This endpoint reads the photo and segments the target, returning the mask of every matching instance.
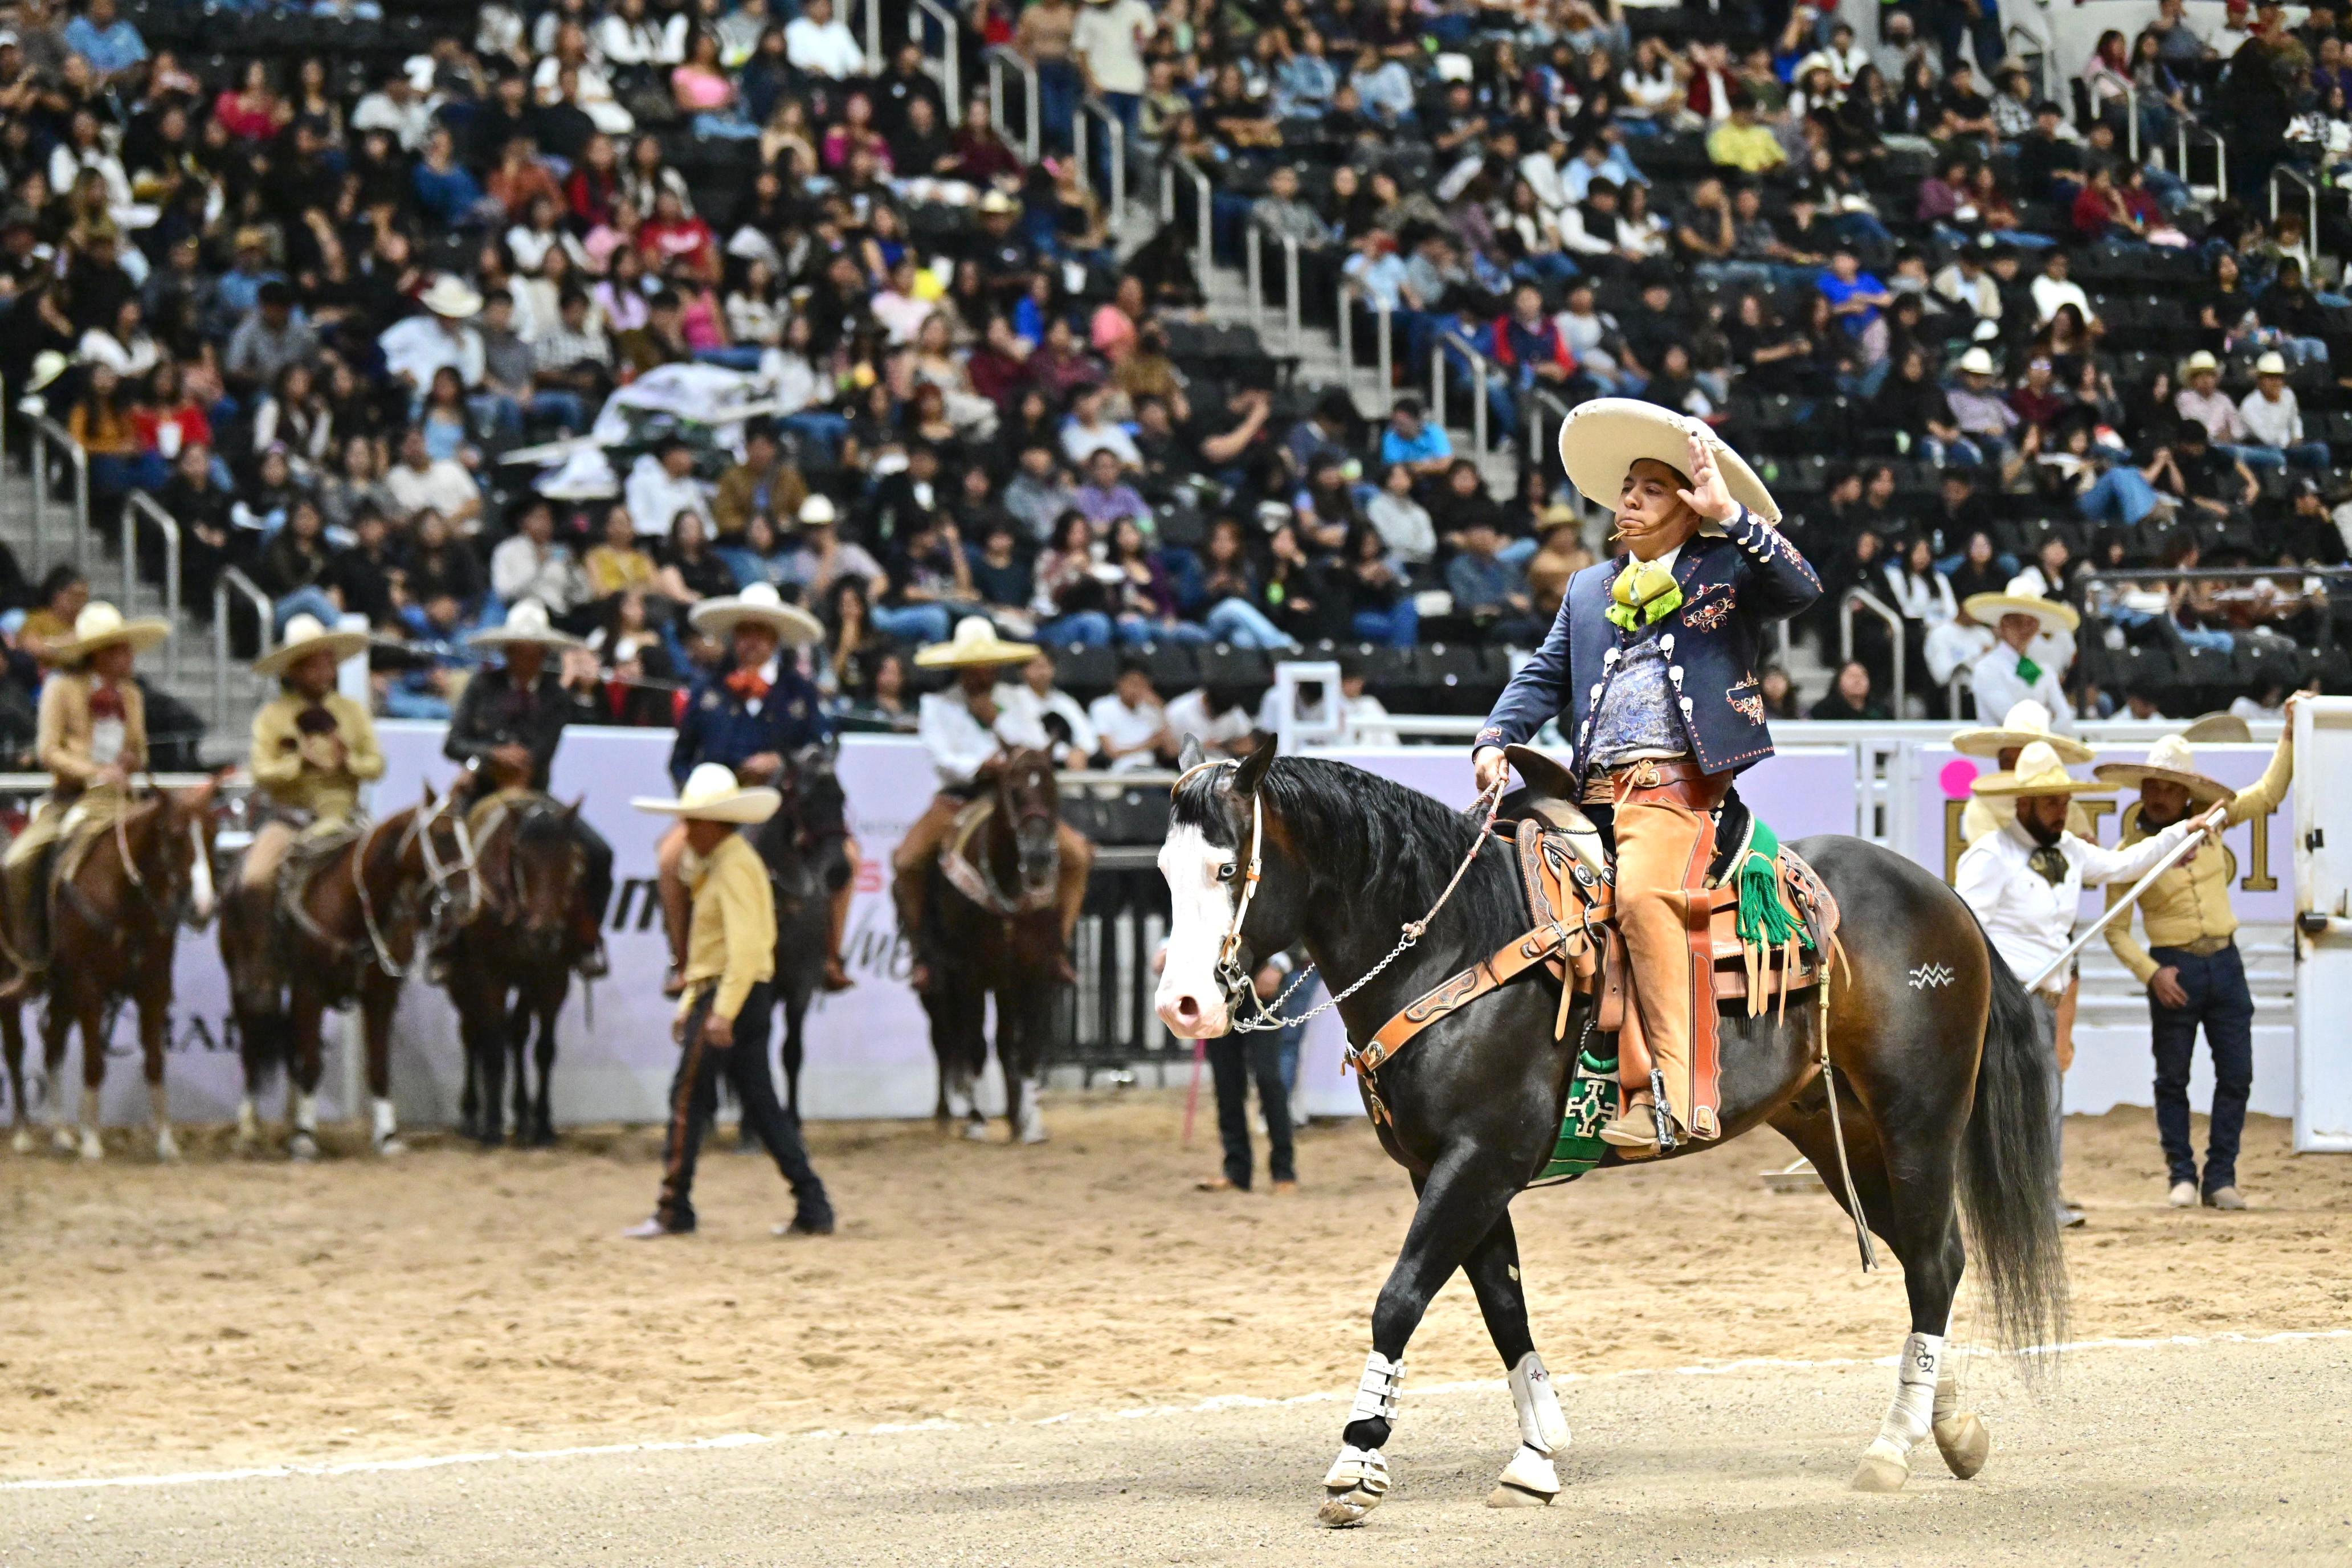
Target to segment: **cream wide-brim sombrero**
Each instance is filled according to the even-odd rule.
[[[1590,400],[1574,408],[1562,422],[1558,439],[1558,452],[1568,479],[1587,500],[1613,510],[1619,504],[1626,474],[1633,463],[1645,458],[1659,461],[1688,479],[1690,437],[1696,435],[1706,443],[1730,495],[1755,514],[1778,526],[1781,512],[1763,482],[1745,460],[1703,422],[1655,405],[1631,398],[1608,397]],[[1709,520],[1702,531],[1720,532],[1720,526]]]
[[[256,673],[268,677],[281,677],[297,664],[320,652],[331,652],[338,664],[368,647],[370,637],[366,631],[330,630],[314,616],[300,615],[289,621],[282,644],[255,660],[252,667]]]
[[[2252,743],[2252,738],[2250,727],[2242,717],[2225,711],[2215,711],[2198,716],[2180,733],[2181,739],[2194,744]]]
[[[951,641],[926,646],[917,652],[914,663],[922,668],[961,668],[1024,663],[1039,652],[1034,645],[1005,641],[999,637],[992,623],[986,617],[975,616],[963,618],[957,626]]]
[[[693,607],[688,617],[693,626],[716,637],[728,638],[739,626],[749,623],[766,626],[787,646],[823,642],[825,629],[817,617],[799,606],[783,603],[773,585],[757,582],[736,595],[706,599]]]
[[[547,609],[535,600],[524,600],[513,606],[503,626],[474,631],[467,639],[470,647],[509,647],[523,643],[558,649],[585,647],[583,639],[552,629]]]
[[[171,626],[166,620],[152,618],[126,620],[115,605],[102,601],[88,603],[77,616],[72,641],[53,647],[47,653],[51,663],[70,665],[107,647],[121,644],[130,646],[135,654],[158,645],[170,637]]]
[[[1996,757],[2002,750],[2020,749],[2038,742],[2048,744],[2064,764],[2077,765],[2093,761],[2094,750],[2077,740],[2053,732],[2050,710],[2039,702],[2027,698],[2012,705],[2000,726],[1974,728],[1955,732],[1949,744],[1962,755]]]
[[[2099,781],[2082,779],[2069,773],[2053,748],[2045,742],[2037,741],[2024,747],[2014,769],[1980,775],[1971,784],[1971,793],[1979,796],[2010,797],[2112,793],[2115,786]]]
[[[2043,633],[2074,632],[2080,625],[2080,613],[2062,602],[2021,593],[2006,592],[1972,595],[1962,602],[1962,608],[1970,618],[1986,626],[1994,626],[2004,615],[2024,615],[2037,619]]]
[[[633,797],[630,803],[634,809],[692,820],[704,820],[736,825],[752,825],[767,821],[781,807],[781,792],[768,786],[740,786],[732,770],[720,763],[703,763],[693,769],[677,798]]]
[[[2168,783],[2184,787],[2196,805],[2208,806],[2231,798],[2236,794],[2229,785],[2196,772],[2192,746],[2182,735],[2166,735],[2155,742],[2143,763],[2105,763],[2093,770],[2100,779],[2116,786],[2139,787],[2151,781]]]

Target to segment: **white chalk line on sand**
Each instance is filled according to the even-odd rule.
[[[758,1447],[794,1442],[982,1429],[987,1427],[1150,1418],[1346,1402],[1354,1392],[1324,1390],[1284,1398],[1226,1394],[1186,1405],[1150,1405],[1108,1412],[1070,1412],[1043,1418],[965,1422],[936,1417],[914,1423],[886,1423],[852,1430],[820,1429],[787,1434],[737,1433],[693,1439],[646,1440],[536,1449],[495,1449],[443,1455],[126,1476],[0,1480],[0,1492],[146,1488],[416,1471],[452,1467]],[[1630,1369],[1599,1373],[1554,1373],[1555,1384],[1601,1382],[1660,1376],[1719,1376],[1756,1371],[1810,1371],[1895,1366],[1895,1355],[1871,1358],[1791,1359],[1761,1357],[1681,1367]],[[2074,1341],[2056,1347],[2062,1352],[2176,1349],[2223,1344],[2264,1344],[2352,1338],[2352,1328],[2250,1334],[2242,1332]],[[1507,1388],[1504,1379],[1478,1379],[1406,1388],[1405,1397],[1417,1399]],[[1965,1345],[1956,1353],[1987,1357],[2005,1353]]]

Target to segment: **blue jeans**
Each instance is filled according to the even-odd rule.
[[[1181,621],[1162,622],[1139,615],[1118,616],[1116,628],[1118,643],[1129,647],[1158,643],[1168,643],[1187,646],[1202,646],[1213,640],[1209,630],[1200,624]]]
[[[1286,635],[1258,609],[1243,599],[1228,597],[1211,606],[1200,619],[1213,638],[1239,647],[1297,652],[1300,645]]]
[[[2329,453],[2326,444],[2305,440],[2284,448],[2264,446],[2246,446],[2236,448],[2237,455],[2251,468],[2279,469],[2290,465],[2302,468],[2323,468],[2328,466]]]
[[[2115,520],[2127,526],[2137,524],[2157,507],[2159,499],[2152,485],[2135,468],[2120,463],[2099,477],[2093,486],[2077,497],[2077,510],[2085,520],[2094,522],[2107,521],[2111,512]]]
[[[1388,609],[1358,609],[1352,616],[1352,628],[1359,638],[1396,647],[1412,647],[1417,644],[1418,613],[1412,596],[1404,594]]]
[[[1076,611],[1045,622],[1037,627],[1039,641],[1052,645],[1076,645],[1090,647],[1108,647],[1114,641],[1114,627],[1109,616],[1101,611]]]
[[[1032,110],[1038,117],[1042,150],[1066,150],[1072,145],[1071,122],[1083,91],[1083,80],[1076,65],[1064,61],[1040,61],[1037,66],[1038,101]]]
[[[310,615],[330,628],[336,626],[342,612],[341,608],[325,591],[314,585],[299,588],[279,598],[275,604],[273,618],[276,634],[282,637],[289,623],[299,615]]]
[[[1940,468],[1950,462],[1971,467],[1981,466],[1985,459],[1983,453],[1973,439],[1964,437],[1948,444],[1934,436],[1923,436],[1921,439],[1922,447],[1929,462]]]
[[[2011,229],[1993,231],[1993,238],[2016,247],[2038,250],[2054,248],[2058,243],[2054,238],[2030,231]]]
[[[804,410],[782,417],[779,422],[782,427],[794,433],[821,460],[816,466],[829,468],[837,465],[840,444],[846,436],[849,423],[845,416],[825,410]]]
[[[2216,442],[2212,444],[2213,449],[2243,464],[2251,469],[2269,471],[2284,469],[2286,464],[2286,454],[2279,448],[2244,444],[2227,444]]]
[[[2252,1085],[2251,1026],[2253,1008],[2239,951],[2233,942],[2218,952],[2201,957],[2181,949],[2155,947],[2149,954],[2160,966],[2174,967],[2188,1002],[2180,1008],[2167,1008],[2150,998],[2156,1117],[2171,1183],[2199,1181],[2191,1135],[2188,1090],[2200,1023],[2213,1060],[2215,1082],[2202,1193],[2235,1184],[2235,1163]]]
[[[869,610],[869,619],[877,630],[895,640],[937,643],[949,641],[951,631],[951,617],[947,608],[935,603],[896,606],[874,605]]]
[[[386,689],[383,699],[383,712],[389,718],[429,720],[447,720],[451,715],[451,708],[446,700],[425,689],[412,687],[396,681]]]
[[[696,362],[744,372],[757,371],[763,351],[756,345],[738,345],[694,351],[693,358]]]
[[[761,134],[761,128],[737,114],[715,114],[704,112],[696,114],[693,121],[693,133],[699,140],[756,140]]]
[[[527,411],[530,416],[547,419],[566,429],[580,431],[588,428],[589,419],[584,402],[579,394],[562,389],[534,391],[528,402]]]

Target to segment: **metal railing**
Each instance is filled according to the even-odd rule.
[[[1384,301],[1372,297],[1349,279],[1342,278],[1338,289],[1338,337],[1344,383],[1352,392],[1358,375],[1354,356],[1353,307],[1360,300],[1373,313],[1375,329],[1376,391],[1380,408],[1384,412],[1392,406],[1396,395],[1394,384],[1394,310]]]
[[[215,584],[213,631],[214,647],[213,702],[215,729],[226,730],[230,721],[229,674],[233,662],[230,630],[232,592],[242,595],[257,615],[258,632],[257,656],[268,652],[274,641],[274,602],[239,569],[231,565],[224,569]]]
[[[908,40],[925,46],[925,65],[940,85],[948,107],[945,117],[949,129],[961,123],[964,106],[961,92],[961,18],[938,0],[914,0],[908,10]],[[925,33],[926,19],[940,28],[943,39],[941,52],[936,61],[929,56]]]
[[[864,47],[869,73],[879,76],[887,66],[882,52],[882,34],[880,0],[862,0]]]
[[[142,516],[152,522],[163,542],[163,580],[159,589],[165,617],[174,630],[164,645],[164,668],[167,679],[177,677],[180,667],[180,623],[183,534],[175,520],[146,490],[131,490],[121,511],[121,599],[126,614],[135,596],[138,574],[138,522]]]
[[[1003,89],[1004,72],[1008,68],[1019,73],[1024,91],[1024,128],[1022,140],[1025,163],[1034,166],[1040,157],[1042,120],[1039,100],[1039,75],[1034,64],[1006,45],[989,48],[985,57],[989,88],[991,122],[999,134],[1010,142],[1013,136],[1006,116],[1006,95]]]
[[[1125,122],[1097,97],[1083,97],[1072,120],[1073,152],[1081,185],[1090,190],[1094,183],[1089,156],[1087,123],[1090,118],[1099,120],[1106,129],[1109,181],[1109,230],[1114,237],[1123,235],[1127,226],[1128,177]]]
[[[1204,292],[1210,285],[1213,268],[1213,191],[1207,175],[1187,157],[1171,154],[1162,163],[1160,204],[1163,221],[1172,222],[1177,216],[1176,182],[1180,176],[1190,180],[1193,187],[1196,205],[1195,279]]]
[[[1496,370],[1486,356],[1458,333],[1449,332],[1432,351],[1430,403],[1432,416],[1441,429],[1446,428],[1445,405],[1447,381],[1445,357],[1449,348],[1462,354],[1468,363],[1472,382],[1471,426],[1477,461],[1483,465],[1488,447],[1489,410],[1487,385]]]
[[[2301,187],[2305,195],[2306,212],[2305,245],[2315,258],[2318,253],[2319,213],[2319,185],[2297,168],[2283,163],[2272,166],[2267,182],[2270,215],[2274,225],[2281,214],[2281,184],[2289,184]]]
[[[31,466],[32,495],[31,517],[35,571],[45,570],[53,563],[47,551],[47,512],[54,500],[49,458],[52,451],[61,455],[76,477],[70,510],[73,523],[71,554],[76,567],[85,567],[89,530],[89,465],[87,452],[66,427],[47,416],[37,416],[31,424],[29,460]]]
[[[2037,33],[2021,23],[2011,22],[2004,29],[2004,43],[2012,46],[2021,38],[2028,47],[2021,50],[2011,47],[2010,53],[2021,62],[2032,61],[2038,77],[2041,88],[2040,98],[2044,100],[2063,100],[2063,95],[2055,79],[2054,47]],[[1979,69],[1979,76],[1988,74],[1981,65]]]
[[[2200,137],[2211,143],[2215,163],[2215,189],[2217,200],[2227,200],[2228,178],[2226,157],[2226,142],[2221,133],[2184,114],[2176,122],[2176,146],[2179,163],[2179,177],[2186,184],[2193,184],[2189,172],[2189,157],[2193,137]]]
[[[1295,236],[1276,236],[1284,249],[1286,347],[1294,355],[1301,350],[1303,329],[1299,294],[1300,268],[1299,244]],[[1263,295],[1264,261],[1262,249],[1268,231],[1254,213],[1247,225],[1248,239],[1245,254],[1247,283],[1250,298],[1250,323],[1263,337],[1265,300]]]
[[[1905,716],[1907,649],[1903,616],[1877,597],[1860,587],[1850,588],[1842,598],[1839,610],[1841,664],[1853,660],[1853,612],[1858,605],[1887,625],[1892,649],[1893,712],[1898,719]]]

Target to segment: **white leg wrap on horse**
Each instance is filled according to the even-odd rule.
[[[1529,1351],[1510,1371],[1507,1380],[1515,1404],[1524,1444],[1539,1456],[1548,1457],[1568,1447],[1570,1436],[1546,1367],[1538,1353]]]
[[[257,1108],[254,1100],[248,1096],[240,1100],[236,1120],[237,1137],[241,1141],[249,1142],[258,1138],[259,1125]]]
[[[380,1145],[394,1136],[397,1131],[396,1116],[393,1103],[388,1098],[376,1097],[372,1100],[372,1136],[374,1142]]]
[[[1499,1478],[1500,1484],[1547,1498],[1554,1496],[1561,1489],[1553,1458],[1529,1444],[1522,1444]]]
[[[1371,1419],[1393,1420],[1396,1415],[1403,1369],[1402,1359],[1391,1362],[1375,1350],[1369,1353],[1350,1414],[1350,1421]]]
[[[100,1125],[100,1093],[97,1089],[85,1085],[79,1100],[79,1115],[80,1126],[86,1133],[95,1133]]]
[[[1328,1490],[1342,1493],[1359,1489],[1375,1498],[1384,1496],[1390,1489],[1391,1481],[1384,1456],[1381,1451],[1344,1445],[1323,1481]]]
[[[1914,1332],[1906,1338],[1898,1363],[1898,1391],[1869,1453],[1907,1464],[1909,1451],[1929,1435],[1944,1347],[1943,1336]]]
[[[317,1103],[315,1096],[298,1092],[295,1100],[292,1117],[295,1131],[314,1135],[317,1128]]]

